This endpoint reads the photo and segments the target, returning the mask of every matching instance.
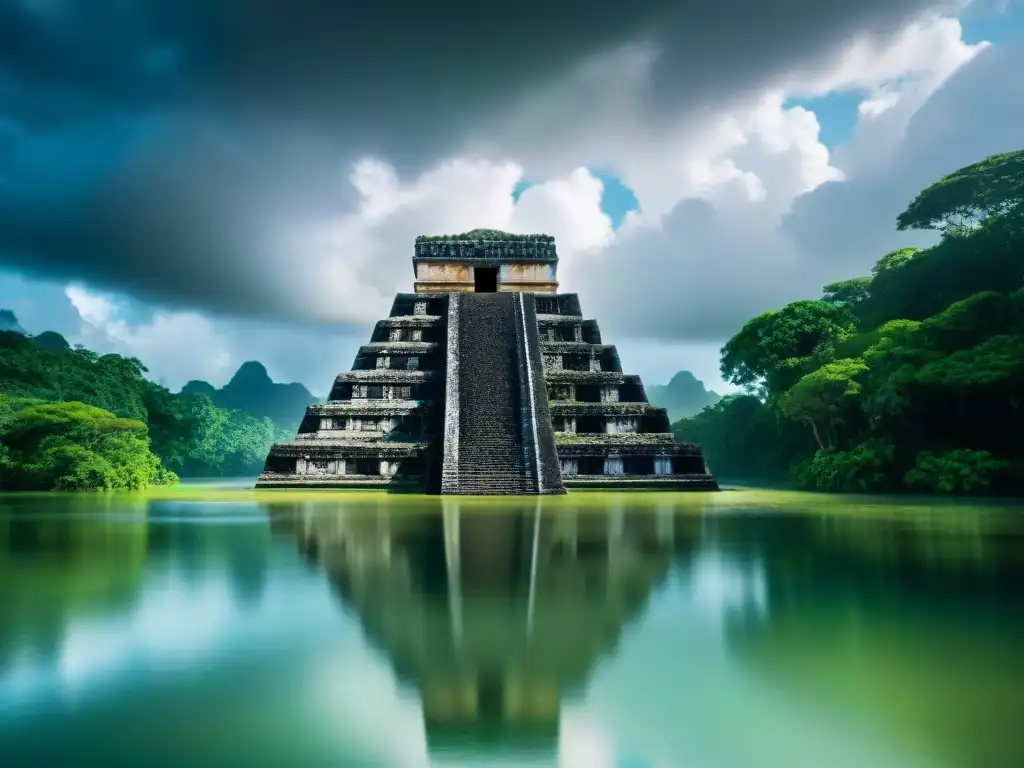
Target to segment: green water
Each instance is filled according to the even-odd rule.
[[[630,767],[1018,768],[1024,760],[1024,503],[978,506],[945,502],[845,499],[776,492],[728,491],[717,494],[575,494],[550,500],[461,500],[385,495],[262,493],[206,487],[145,496],[0,496],[0,766],[521,766]]]

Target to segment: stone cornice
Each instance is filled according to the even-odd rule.
[[[616,434],[600,433],[556,433],[556,442],[559,446],[566,445],[592,445],[599,444],[613,446],[627,446],[645,444],[672,445],[676,444],[673,433],[668,432],[664,433],[620,433]]]
[[[617,350],[615,345],[599,344],[592,344],[587,342],[567,341],[546,341],[541,339],[541,349],[542,353],[551,354],[571,354],[575,353],[593,356],[601,355],[607,353],[617,356]]]
[[[566,475],[563,482],[568,488],[603,487],[614,486],[618,489],[622,486],[639,490],[644,489],[649,490],[674,488],[678,489],[717,491],[719,486],[711,474],[638,475]]]
[[[442,324],[442,317],[435,315],[400,315],[396,316],[392,316],[377,322],[376,326],[379,328],[392,328],[396,327],[407,328],[431,328]]]
[[[324,417],[344,415],[358,416],[365,415],[370,416],[405,415],[427,407],[429,403],[425,401],[407,400],[371,400],[367,399],[351,401],[330,401],[326,403],[309,405],[306,411],[307,415]]]
[[[648,403],[633,402],[596,403],[572,401],[549,400],[549,409],[552,416],[614,415],[656,415],[660,413],[664,413],[666,409]]]
[[[639,384],[641,379],[638,375],[603,371],[580,371],[558,370],[547,370],[545,374],[545,379],[548,383],[583,384],[622,384],[626,383]]]
[[[400,442],[324,439],[312,438],[276,444],[271,448],[270,455],[274,457],[356,458],[408,458],[420,455],[426,447],[426,442]]]
[[[361,384],[414,384],[435,381],[438,377],[438,373],[433,371],[407,370],[383,368],[379,369],[357,370],[342,373],[337,377],[336,382]]]
[[[538,322],[541,327],[552,325],[579,325],[586,322],[594,322],[585,318],[581,315],[543,314],[537,314]]]
[[[565,458],[589,456],[596,456],[600,457],[612,455],[625,457],[630,456],[680,456],[693,457],[702,456],[700,446],[692,443],[655,442],[638,442],[632,444],[601,442],[603,443],[569,443],[558,440],[556,434],[556,444],[559,458]]]
[[[435,342],[424,342],[402,341],[395,342],[387,341],[373,342],[363,345],[359,348],[358,355],[396,354],[401,355],[422,355],[437,351],[441,345]]]

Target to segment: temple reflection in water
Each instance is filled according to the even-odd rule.
[[[676,508],[669,502],[639,511],[632,504],[628,515],[621,509],[591,514],[562,508],[555,514],[542,514],[536,501],[483,506],[470,500],[438,501],[438,514],[396,514],[393,508],[350,514],[326,504],[304,503],[270,511],[275,532],[293,534],[306,558],[323,568],[346,608],[355,612],[370,642],[386,654],[398,678],[420,692],[429,751],[434,754],[484,747],[540,757],[557,755],[561,706],[581,692],[599,660],[614,648],[625,626],[641,613],[655,587],[666,578],[673,553],[693,547],[694,528],[677,526]]]

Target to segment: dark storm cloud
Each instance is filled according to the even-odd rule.
[[[303,307],[289,305],[279,286],[292,255],[280,243],[281,228],[340,214],[351,200],[343,174],[346,163],[361,154],[376,153],[410,173],[458,146],[511,104],[585,59],[629,42],[652,42],[659,51],[649,118],[726,99],[794,69],[811,66],[853,34],[893,34],[901,23],[943,0],[807,0],[683,2],[644,0],[618,4],[578,0],[524,0],[518,3],[452,2],[417,3],[248,0],[0,0],[0,260],[33,274],[89,280],[173,303],[239,312],[274,311],[301,315]]]
[[[896,217],[921,189],[950,172],[994,153],[1020,148],[1024,118],[1024,80],[1005,77],[1007,72],[1024,71],[1024,41],[985,49],[946,81],[910,119],[883,172],[856,174],[846,181],[826,183],[797,198],[779,228],[774,221],[758,221],[757,203],[727,217],[703,200],[683,200],[661,221],[661,227],[643,229],[612,245],[604,257],[577,280],[581,295],[594,296],[592,308],[609,337],[648,338],[664,341],[721,342],[733,336],[751,316],[796,300],[816,297],[827,283],[869,273],[874,262],[887,252],[910,245],[926,246],[936,242],[935,232],[896,231]],[[629,262],[630,295],[644,296],[644,302],[620,301],[616,292],[624,281],[621,264]],[[684,279],[666,276],[665,269],[685,269]]]

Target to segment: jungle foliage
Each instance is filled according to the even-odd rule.
[[[115,355],[99,355],[87,349],[62,347],[44,334],[32,339],[14,331],[0,331],[0,462],[0,488],[23,490],[98,489],[133,489],[174,481],[177,476],[222,476],[258,474],[270,445],[276,439],[288,439],[269,418],[257,418],[240,411],[216,407],[207,394],[175,394],[145,378],[146,369],[139,360]]]
[[[722,349],[722,377],[749,393],[730,396],[673,426],[678,438],[702,442],[712,470],[724,477],[791,478],[801,487],[826,491],[916,491],[950,493],[1018,493],[1024,489],[1024,165],[1024,150],[994,156],[956,171],[924,189],[897,219],[898,228],[935,229],[942,239],[930,249],[900,249],[879,257],[870,275],[825,285],[821,299],[798,301],[751,319]]]
[[[77,402],[51,402],[0,395],[0,428],[3,441],[0,445],[0,488],[8,490],[140,490],[149,486],[176,482],[177,476],[162,467],[159,457],[152,452],[146,424],[140,420],[120,418],[105,410]]]

